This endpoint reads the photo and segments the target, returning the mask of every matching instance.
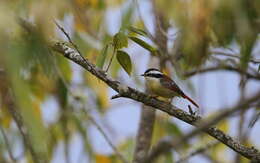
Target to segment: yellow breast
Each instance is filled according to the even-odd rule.
[[[160,80],[155,78],[147,78],[146,81],[147,79],[146,83],[147,87],[150,92],[151,93],[155,95],[160,96],[166,98],[174,98],[172,97],[177,96],[177,94],[173,91],[169,89],[164,87],[160,84]]]

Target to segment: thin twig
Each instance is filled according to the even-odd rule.
[[[146,26],[143,18],[141,12],[139,4],[137,0],[134,0],[134,1],[137,11],[139,18],[141,21],[142,23],[143,21],[144,29],[150,39],[153,40],[155,39],[151,33]]]
[[[220,66],[215,66],[203,68],[200,69],[187,72],[186,71],[183,75],[186,77],[190,77],[194,75],[204,73],[213,71],[224,70],[236,72],[240,74],[244,73],[248,79],[251,79],[260,80],[260,74],[253,74],[248,72],[244,72],[240,69],[233,66],[227,65],[218,65]]]
[[[220,143],[218,142],[220,141],[213,141],[205,145],[194,150],[180,158],[177,162],[176,160],[176,163],[181,163],[185,162],[185,161],[193,156],[204,152],[210,148],[215,146]]]
[[[0,130],[2,135],[3,135],[4,142],[8,152],[9,156],[13,163],[17,162],[16,161],[15,157],[13,155],[10,144],[9,143],[7,136],[3,128],[0,126]]]
[[[40,155],[34,148],[31,139],[29,135],[25,130],[25,126],[24,123],[23,118],[20,113],[19,113],[15,107],[14,101],[13,100],[11,96],[11,92],[10,90],[7,94],[8,98],[10,98],[10,101],[8,103],[9,113],[11,114],[14,121],[19,131],[22,136],[25,147],[27,147],[31,155],[33,160],[35,163],[39,163],[45,159],[43,157],[42,159]]]
[[[87,58],[86,60],[85,58],[80,51],[77,45],[74,43],[69,35],[62,26],[60,26],[55,20],[54,22],[58,28],[62,31],[67,38],[71,45],[75,48],[78,53],[83,59],[83,60],[87,62]]]
[[[82,57],[82,55],[78,47],[76,44],[74,44],[71,38],[67,32],[66,32],[64,28],[55,21],[54,22],[55,24],[63,33],[71,44],[77,51],[80,55],[81,54]]]
[[[111,148],[113,149],[115,153],[123,163],[128,163],[128,162],[124,157],[119,151],[117,148],[112,142],[108,136],[102,128],[96,121],[95,119],[86,112],[86,110],[82,110],[86,113],[85,114],[87,117],[94,125],[102,135]]]
[[[259,110],[258,114],[256,110],[255,113],[252,117],[249,123],[249,128],[252,128],[258,120],[260,117],[260,112]]]
[[[116,49],[114,45],[113,53],[108,65],[105,72],[109,72],[108,71],[110,67],[116,52]]]
[[[14,95],[10,87],[10,85],[8,85],[7,77],[4,71],[2,72],[4,73],[0,73],[0,79],[2,84],[6,83],[7,84],[3,87],[0,87],[0,92],[6,92],[3,94],[1,94],[0,100],[3,101],[4,101],[8,111],[12,117],[19,131],[22,136],[23,142],[26,148],[27,150],[28,148],[30,155],[31,153],[32,160],[36,163],[43,161],[43,160],[40,155],[34,148],[31,140],[29,135],[26,131],[26,129],[24,123],[23,118],[16,105],[14,100]],[[20,22],[21,24],[26,26],[27,25],[26,22],[21,19]]]
[[[158,31],[160,34],[160,35],[164,36],[167,40],[172,40],[176,39],[173,37],[176,36],[176,34],[179,32],[177,32],[174,34],[172,36],[167,33],[168,28],[169,30],[168,25],[169,25],[167,22],[167,28],[165,29],[164,30],[161,24],[162,21],[161,20],[159,16],[160,16],[158,12],[157,11],[155,5],[156,7],[155,0],[152,1],[153,5],[153,10],[155,14],[154,16],[155,18],[156,27]]]
[[[237,124],[238,136],[238,140],[243,143],[245,143],[245,140],[247,136],[247,133],[245,131],[245,114],[247,110],[242,108],[239,117],[240,115],[239,123]],[[238,100],[243,101],[245,100],[245,90],[246,84],[247,82],[243,79],[245,78],[243,74],[240,76],[241,80],[240,83],[244,83],[239,85],[241,85],[240,88],[240,99]],[[241,157],[242,159],[241,155],[237,154],[236,153],[235,162],[237,163],[241,162]]]
[[[241,57],[239,55],[235,54],[233,54],[221,51],[213,50],[211,50],[211,53],[214,55],[218,55],[231,57],[239,59],[241,59]],[[249,62],[251,62],[255,64],[259,64],[260,63],[260,59],[251,58],[250,57]]]

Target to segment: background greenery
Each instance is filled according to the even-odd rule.
[[[259,76],[259,62],[252,62],[252,58],[259,58],[260,2],[259,0],[157,0],[153,1],[143,0],[138,1],[110,0],[47,0],[43,1],[31,0],[0,0],[0,121],[2,134],[0,138],[0,162],[20,161],[33,162],[32,152],[38,153],[43,161],[50,161],[58,155],[55,151],[60,144],[64,145],[65,160],[70,161],[69,153],[78,149],[72,149],[71,143],[73,136],[78,135],[83,143],[83,147],[80,156],[89,162],[107,163],[121,161],[114,153],[105,155],[95,151],[90,136],[90,127],[96,127],[94,118],[101,119],[110,110],[114,108],[110,100],[111,90],[103,83],[87,72],[80,69],[61,56],[53,52],[50,47],[54,40],[69,41],[56,25],[55,21],[66,30],[83,55],[99,67],[106,70],[110,61],[113,61],[107,72],[113,77],[140,88],[144,87],[143,81],[140,81],[138,67],[147,68],[136,64],[141,55],[163,57],[166,50],[168,55],[174,57],[174,46],[177,41],[181,44],[180,49],[181,57],[175,64],[171,65],[171,61],[165,62],[162,67],[165,72],[174,76],[179,81],[186,79],[185,72],[202,68],[209,65],[218,66],[233,66],[241,72],[238,79],[241,83],[239,95],[243,96],[243,89],[249,80],[242,74],[249,71]],[[170,120],[170,118],[160,113],[156,122],[153,140],[154,144],[165,136],[182,136],[185,131]],[[155,35],[156,18],[155,11],[159,13],[162,19],[166,22],[167,30],[161,29],[167,35],[168,47],[162,50],[149,34]],[[231,158],[222,157],[228,148],[220,144],[211,148],[205,155],[210,161],[229,162]],[[128,160],[132,160],[135,136],[130,136],[116,145],[119,150]],[[187,143],[180,153],[185,153],[195,146],[199,146],[212,139],[207,136],[201,135],[192,143]],[[44,110],[49,109],[43,104],[53,98],[56,104],[54,112],[50,111],[44,116]],[[158,161],[165,162],[171,162],[180,156],[177,152],[172,155],[165,155]],[[224,132],[229,132],[230,121],[225,120],[219,126]],[[137,47],[146,50],[150,54],[132,54]],[[120,18],[120,24],[112,24],[113,16],[118,14]],[[187,80],[183,85],[195,93],[191,82]],[[106,121],[100,120],[108,134],[114,126],[104,125]],[[248,118],[242,127],[241,135],[247,132]],[[233,55],[237,57],[222,56],[216,55],[217,51]],[[25,141],[31,142],[32,150],[26,148]],[[255,144],[247,138],[242,141],[246,144]],[[15,114],[22,116],[22,122],[15,118]],[[142,9],[148,9],[149,14],[143,13]],[[53,117],[50,122],[47,117]],[[24,130],[25,136],[21,135]],[[125,71],[129,76],[124,75]],[[24,140],[26,136],[29,140]]]

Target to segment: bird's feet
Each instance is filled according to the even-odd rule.
[[[156,98],[156,100],[159,96],[151,94],[149,94],[149,97],[152,98]]]
[[[171,101],[172,99],[162,97],[157,95],[152,94],[148,95],[152,98],[156,98],[158,100],[171,104]]]

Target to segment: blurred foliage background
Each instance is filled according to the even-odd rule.
[[[146,60],[151,55],[158,57],[167,56],[168,61],[163,63],[166,72],[177,77],[179,81],[187,79],[184,73],[211,65],[223,67],[232,66],[239,70],[242,84],[246,85],[248,78],[243,78],[248,71],[259,78],[259,61],[252,62],[253,58],[259,58],[260,0],[164,0],[141,0],[137,1],[125,0],[47,0],[43,1],[33,0],[0,0],[0,125],[1,129],[0,144],[0,162],[54,162],[58,160],[66,160],[66,162],[93,162],[102,163],[121,162],[120,158],[113,152],[106,154],[99,153],[93,148],[91,129],[99,124],[105,130],[116,147],[127,160],[131,160],[133,154],[135,135],[125,138],[119,142],[113,139],[113,127],[105,121],[106,113],[113,109],[115,105],[123,105],[118,102],[113,104],[109,98],[113,92],[103,83],[90,74],[51,50],[50,45],[56,40],[69,42],[60,29],[55,25],[55,21],[65,29],[84,56],[99,67],[106,70],[111,60],[112,62],[108,72],[111,76],[138,88],[143,88],[144,84],[138,76],[141,71],[146,69],[145,65],[138,61],[140,57]],[[185,131],[163,114],[159,114],[156,122],[154,134],[154,143],[166,136],[182,136]],[[160,28],[167,37],[167,49],[159,49],[157,44],[150,35],[155,35],[156,13],[167,23],[167,30]],[[230,158],[222,157],[227,149],[224,145],[216,145],[204,155],[211,161],[228,162]],[[163,156],[159,162],[172,162],[184,152],[175,153]],[[204,135],[193,141],[199,147],[212,139]],[[230,126],[229,121],[224,121],[219,126],[223,131],[228,132]],[[189,142],[181,151],[187,151],[194,147]],[[76,135],[81,147],[72,146]],[[187,88],[192,89],[192,82],[184,82]],[[78,153],[78,157],[72,156],[73,152]],[[129,126],[125,126],[125,130],[132,126],[130,121]],[[245,143],[254,144],[247,139]],[[58,148],[62,148],[62,152],[57,152]],[[119,21],[113,21],[116,16]],[[116,55],[112,61],[112,55]]]

